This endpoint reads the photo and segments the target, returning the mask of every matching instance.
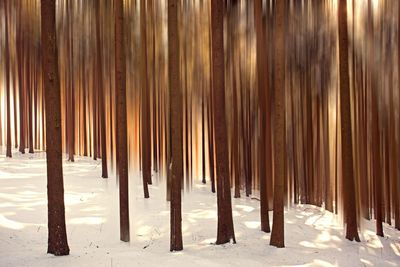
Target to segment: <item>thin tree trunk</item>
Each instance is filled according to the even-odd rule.
[[[99,96],[100,104],[99,102],[100,108],[100,124],[101,151],[102,157],[101,155],[102,161],[102,178],[108,178],[107,157],[106,129],[105,106],[105,99],[104,90],[105,92],[103,73],[102,47],[102,42],[100,36],[100,0],[96,1],[96,31],[97,63],[97,67],[98,75],[97,73],[98,87]]]
[[[24,113],[24,95],[25,89],[24,91],[23,69],[23,36],[22,25],[23,17],[21,13],[22,6],[19,6],[18,16],[17,39],[17,49],[18,71],[18,75],[19,97],[19,124],[20,128],[19,139],[19,150],[23,155],[25,152],[25,135],[24,122],[25,118]]]
[[[124,25],[123,4],[123,0],[115,0],[115,64],[116,100],[116,107],[117,129],[116,134],[117,144],[116,149],[119,180],[119,191],[120,213],[120,237],[121,241],[128,242],[130,239],[129,222],[129,209],[128,164],[127,137],[126,89],[126,70],[125,61],[124,38]]]
[[[142,134],[142,146],[141,144],[142,152],[142,167],[143,179],[144,197],[149,199],[148,184],[152,184],[151,171],[151,140],[150,117],[150,106],[149,89],[148,82],[147,59],[147,32],[146,9],[145,0],[140,0],[140,11],[141,45],[141,61],[140,65],[141,71],[141,77],[142,107],[141,117],[142,119],[142,128],[141,126]]]
[[[5,8],[5,65],[6,87],[6,123],[7,121],[6,128],[6,156],[11,158],[12,157],[11,146],[11,132],[10,99],[10,60],[9,37],[9,27],[8,16],[9,10],[8,6],[9,4],[9,0],[5,0],[4,2]]]
[[[393,179],[396,181],[394,185],[395,189],[394,200],[395,198],[395,209],[394,213],[395,219],[395,228],[400,231],[400,183],[398,173],[397,174]],[[398,77],[400,77],[400,34],[398,34]],[[400,145],[394,152],[397,156],[397,161],[394,162],[394,168],[397,168],[396,171],[398,171],[398,167],[399,163],[400,156],[396,153],[400,153]],[[398,1],[398,29],[400,29],[400,1]],[[398,97],[399,98],[399,102],[398,102],[400,105],[400,93]],[[400,119],[399,117],[399,121],[398,125],[400,125]],[[395,124],[393,124],[393,127],[395,127]],[[400,144],[400,141],[398,141],[398,144]]]
[[[265,132],[270,130],[270,124],[266,124],[271,121],[266,117],[269,117],[268,106],[267,102],[270,100],[267,97],[269,88],[268,87],[268,60],[266,52],[266,43],[262,17],[262,0],[256,0],[254,4],[255,19],[257,46],[257,69],[258,87],[259,109],[259,113],[261,117],[260,122],[260,134],[258,142],[259,156],[259,160],[258,165],[259,169],[260,191],[260,206],[261,226],[261,230],[268,233],[270,232],[268,203],[267,184],[267,180],[271,179],[272,170],[270,166],[271,158],[268,154],[270,153],[270,142],[265,139],[271,136]]]

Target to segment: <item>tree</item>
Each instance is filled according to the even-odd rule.
[[[262,13],[262,0],[256,0],[254,5],[256,33],[257,65],[258,92],[259,102],[260,125],[259,148],[259,158],[260,194],[260,206],[261,226],[261,230],[268,233],[270,232],[267,187],[267,180],[272,179],[272,169],[271,146],[271,135],[270,131],[271,127],[270,111],[269,106],[269,95],[268,80],[269,76],[267,55],[265,46],[266,42],[265,29],[263,26]]]
[[[128,243],[130,239],[129,220],[129,215],[128,170],[127,132],[126,96],[126,68],[125,64],[124,35],[124,25],[123,4],[123,0],[115,0],[115,64],[116,100],[116,117],[117,129],[116,134],[117,144],[116,148],[119,183],[120,220],[120,240]]]
[[[347,0],[340,0],[339,3],[338,17],[339,29],[339,56],[340,86],[340,107],[341,125],[342,147],[342,177],[344,200],[346,231],[346,238],[351,241],[355,240],[359,242],[360,241],[357,229],[357,216],[355,192],[355,183],[353,161],[351,113],[350,89],[349,74],[348,51],[347,5]]]
[[[67,78],[66,103],[66,134],[67,144],[68,160],[74,163],[75,145],[75,92],[74,65],[74,58],[73,25],[74,24],[73,17],[73,0],[67,0],[66,5],[67,5],[66,18],[66,22],[67,26],[66,28],[67,34],[66,43],[67,41],[68,64]]]
[[[168,66],[170,102],[169,111],[170,109],[170,140],[171,154],[169,168],[170,168],[171,190],[171,201],[170,205],[171,211],[171,226],[170,249],[172,251],[179,251],[183,249],[182,238],[182,227],[181,223],[182,219],[181,210],[181,190],[183,178],[183,142],[182,107],[182,91],[180,87],[179,52],[178,21],[178,0],[168,0],[168,55],[169,61]]]
[[[223,14],[224,2],[219,0],[212,0],[211,3],[212,53],[212,90],[214,105],[214,117],[215,145],[217,168],[217,191],[218,225],[217,239],[216,244],[223,244],[231,241],[236,242],[235,239],[232,213],[231,194],[230,187],[229,168],[227,130],[225,108],[225,82],[224,59],[223,26]]]
[[[400,195],[399,197],[400,189],[400,182],[397,175],[397,177],[394,177],[395,181],[395,188],[396,192],[394,195],[396,205],[395,206],[395,228],[400,231]],[[400,77],[400,34],[398,34],[398,77]],[[398,29],[400,29],[400,1],[398,1],[398,15],[399,13],[398,20]],[[400,147],[396,150],[397,158],[398,161],[400,157],[399,157],[398,153],[400,153]],[[397,163],[393,164],[397,167]],[[398,126],[400,123],[400,117],[399,122]]]
[[[141,83],[142,103],[141,118],[142,124],[141,128],[142,144],[141,143],[142,151],[142,169],[143,177],[144,197],[149,199],[148,184],[152,184],[151,173],[151,145],[150,141],[151,136],[150,121],[150,102],[148,81],[147,60],[147,48],[146,5],[146,0],[140,0],[140,12],[141,44],[141,77],[140,75]]]
[[[274,45],[275,59],[275,107],[274,130],[274,189],[273,212],[273,221],[270,245],[280,248],[285,247],[284,240],[284,191],[285,169],[285,21],[286,1],[276,1],[275,20],[275,41]]]
[[[96,15],[96,36],[97,58],[97,76],[99,97],[100,103],[100,127],[101,135],[100,133],[101,142],[100,140],[101,145],[102,161],[102,178],[108,178],[107,159],[106,129],[105,114],[105,99],[104,101],[105,96],[104,91],[105,91],[103,81],[104,81],[103,76],[103,71],[102,48],[102,44],[100,36],[100,0],[95,1]]]
[[[11,127],[10,104],[10,60],[9,37],[9,20],[8,15],[9,11],[8,4],[9,6],[8,0],[4,0],[5,10],[5,65],[6,87],[6,123],[7,121],[6,128],[6,156],[11,158],[12,157],[11,146]]]
[[[41,0],[41,13],[42,57],[43,81],[44,86],[46,107],[46,137],[47,149],[46,153],[47,159],[47,185],[48,207],[48,252],[57,256],[68,255],[69,251],[67,240],[65,221],[64,193],[63,182],[62,155],[61,132],[61,100],[58,63],[55,16],[56,12],[56,0]]]
[[[23,21],[23,17],[21,13],[22,6],[19,6],[17,24],[17,50],[18,72],[18,76],[19,98],[19,126],[20,124],[19,131],[19,150],[23,155],[25,152],[25,125],[24,120],[25,122],[24,110],[25,112],[24,105],[25,101],[24,100],[24,93],[25,93],[23,81],[23,33],[22,29]],[[20,1],[18,4],[21,5]]]

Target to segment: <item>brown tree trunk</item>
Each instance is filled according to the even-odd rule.
[[[205,143],[206,138],[205,137],[205,94],[204,90],[205,91],[204,85],[202,83],[201,104],[201,128],[202,134],[201,132],[202,142],[202,183],[205,184],[206,184],[206,170]]]
[[[62,156],[61,129],[61,99],[58,66],[57,44],[56,37],[56,21],[55,17],[56,11],[56,0],[41,0],[41,14],[42,52],[43,75],[46,107],[46,124],[47,162],[47,175],[48,215],[48,252],[57,256],[68,255],[69,251],[67,240],[65,221],[64,192],[63,183]]]
[[[9,37],[9,27],[8,16],[9,10],[8,6],[9,4],[9,0],[5,0],[4,2],[5,8],[5,65],[6,87],[6,123],[7,121],[6,128],[6,156],[12,158],[11,143],[11,132],[10,99],[10,60]]]
[[[30,153],[34,153],[33,144],[33,118],[32,113],[33,115],[32,101],[33,103],[32,97],[33,89],[32,91],[33,86],[32,79],[32,61],[31,56],[28,56],[28,80],[27,85],[28,96],[27,100],[28,102],[27,106],[28,112],[28,144],[29,148],[28,152]]]
[[[394,178],[396,182],[395,183],[394,188],[395,186],[395,192],[394,197],[395,201],[395,205],[394,209],[395,209],[394,213],[395,219],[395,228],[399,230],[400,230],[400,183],[398,173],[397,174]],[[400,77],[400,34],[398,34],[398,77]],[[393,167],[397,168],[396,171],[398,171],[398,167],[400,156],[396,153],[400,153],[400,146],[395,150],[397,157],[397,161],[394,162],[394,166]],[[398,1],[398,29],[400,29],[400,1]],[[400,93],[399,96],[399,102],[398,102],[400,105]],[[399,121],[398,125],[400,125],[400,119],[399,117]],[[398,144],[400,144],[400,141],[398,141]],[[400,90],[400,85],[399,88]],[[394,123],[393,126],[395,125]]]
[[[96,1],[96,37],[97,59],[97,72],[98,88],[100,104],[99,110],[100,120],[100,136],[102,160],[102,178],[108,178],[107,159],[107,152],[106,133],[105,110],[105,99],[104,93],[105,89],[104,85],[103,72],[102,47],[102,42],[100,36],[100,0]]]
[[[22,25],[23,17],[21,14],[21,10],[22,6],[20,6],[18,11],[17,32],[17,49],[18,71],[18,75],[19,97],[19,127],[20,131],[19,136],[19,150],[23,155],[25,152],[25,134],[24,122],[25,118],[24,113],[24,95],[25,89],[24,91],[23,70],[23,38]]]
[[[149,199],[148,184],[152,184],[151,173],[151,144],[150,113],[150,106],[149,89],[148,82],[147,59],[147,46],[146,7],[145,0],[140,0],[140,11],[141,45],[141,61],[140,65],[141,71],[141,77],[142,107],[141,115],[142,121],[141,134],[142,140],[141,149],[142,147],[142,169],[143,177],[144,197]]]
[[[354,169],[353,164],[353,160],[351,118],[351,107],[350,90],[348,56],[348,39],[347,16],[347,0],[339,0],[339,21],[339,39],[340,89],[340,107],[341,125],[342,147],[342,178],[344,201],[344,206],[346,229],[346,238],[351,241],[355,240],[359,242],[357,218],[356,198]]]
[[[18,147],[18,137],[17,110],[17,67],[17,61],[18,60],[14,59],[12,76],[13,78],[13,109],[14,117],[13,115],[14,125],[14,148],[17,149]]]
[[[148,4],[151,15],[152,37],[152,67],[151,65],[152,73],[152,115],[153,121],[152,119],[152,124],[153,130],[152,128],[153,148],[153,170],[158,173],[159,168],[159,164],[158,147],[159,147],[157,127],[158,115],[157,117],[158,102],[156,82],[156,77],[158,73],[156,73],[156,40],[155,9],[153,0],[148,0]]]
[[[120,240],[127,242],[130,240],[129,221],[129,211],[128,162],[127,139],[127,124],[126,101],[126,74],[124,42],[124,25],[123,4],[123,0],[116,0],[115,3],[115,70],[116,78],[115,76],[116,88],[116,111],[117,127],[118,131],[116,131],[117,146],[116,147],[119,184],[120,219]]]
[[[285,247],[284,236],[284,191],[285,169],[285,96],[285,24],[286,1],[276,1],[275,20],[275,82],[275,107],[274,130],[274,192],[273,215],[273,221],[270,245],[280,248]]]
[[[216,244],[223,244],[231,241],[235,242],[234,228],[233,223],[230,185],[227,130],[225,108],[225,85],[224,62],[223,24],[223,15],[224,3],[219,0],[211,0],[211,16],[212,38],[212,66],[213,88],[212,92],[214,96],[215,118],[214,129],[215,129],[217,173],[217,195],[218,217],[218,228]]]
[[[259,156],[259,160],[258,165],[259,169],[260,191],[260,206],[261,226],[261,230],[268,233],[270,232],[268,201],[267,186],[267,180],[272,179],[271,157],[270,155],[271,149],[270,134],[265,132],[270,131],[270,113],[268,109],[269,94],[268,81],[269,76],[268,73],[268,60],[266,52],[266,34],[264,31],[262,16],[262,0],[256,0],[254,4],[255,19],[257,46],[257,72],[259,107],[259,113],[261,117],[260,122],[260,134],[258,142]]]
[[[73,72],[74,68],[73,51],[73,5],[72,7],[73,1],[67,0],[66,5],[66,25],[66,41],[68,60],[68,64],[66,74],[66,84],[67,84],[65,92],[66,96],[66,144],[68,156],[68,161],[74,162],[74,103],[74,98],[73,100],[74,92],[74,79]]]
[[[211,40],[212,38],[211,27],[209,27],[209,45],[210,49],[209,51],[210,73],[209,87],[208,104],[208,130],[209,152],[209,167],[211,186],[211,190],[214,194],[216,192],[215,187],[215,164],[214,135],[215,137],[214,128],[214,113],[213,90],[213,71],[211,67],[213,63],[212,54],[212,48],[211,50],[212,45]]]
[[[378,97],[379,97],[377,85],[377,78],[374,69],[374,50],[373,43],[374,45],[373,14],[371,0],[368,0],[368,40],[367,44],[368,46],[367,50],[368,56],[368,67],[369,83],[371,95],[372,131],[372,142],[373,182],[375,193],[374,197],[375,201],[374,205],[374,209],[376,221],[376,232],[378,236],[384,236],[382,223],[383,221],[382,207],[383,209],[382,192],[382,186],[383,176],[381,156],[380,121],[378,102]]]
[[[170,206],[171,210],[170,227],[171,225],[170,247],[170,251],[179,251],[183,249],[182,238],[182,225],[181,202],[181,190],[183,178],[183,149],[182,102],[182,91],[180,86],[179,54],[178,20],[178,0],[168,0],[168,55],[169,61],[168,65],[169,73],[170,112],[170,139],[171,154],[169,167],[171,176],[171,201]]]

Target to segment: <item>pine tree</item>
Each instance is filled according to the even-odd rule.
[[[231,194],[230,187],[229,167],[227,130],[225,108],[225,87],[224,54],[223,31],[223,13],[224,5],[223,1],[217,0],[211,0],[212,53],[212,91],[214,103],[214,115],[215,145],[217,168],[216,174],[217,178],[217,191],[218,225],[217,239],[216,244],[223,244],[232,241],[235,243],[235,238],[232,214]]]
[[[171,209],[171,225],[170,248],[171,251],[179,251],[183,249],[182,238],[182,231],[181,198],[181,190],[183,178],[183,142],[182,109],[182,91],[180,87],[179,52],[178,21],[178,0],[168,0],[168,55],[169,61],[168,65],[170,104],[169,108],[170,114],[170,140],[171,154],[169,167],[171,176],[171,201],[170,205]]]
[[[12,157],[11,146],[11,127],[10,104],[10,60],[9,37],[9,20],[8,16],[9,10],[8,4],[9,6],[9,0],[4,0],[5,10],[5,61],[5,65],[6,87],[6,140],[6,156],[11,158]]]
[[[269,100],[269,96],[268,79],[269,75],[268,70],[268,63],[266,49],[266,34],[264,31],[262,16],[262,0],[256,0],[254,4],[257,50],[257,72],[259,107],[259,113],[261,117],[260,122],[259,151],[259,158],[260,194],[260,206],[261,226],[261,230],[268,233],[270,232],[267,188],[267,180],[272,179],[271,139],[270,131],[271,127],[270,112],[268,104]]]
[[[355,181],[353,161],[351,113],[350,89],[349,74],[348,51],[348,37],[347,14],[347,0],[339,0],[339,7],[338,19],[339,27],[339,60],[340,82],[340,107],[341,125],[342,147],[342,177],[344,200],[346,231],[346,238],[351,241],[355,240],[359,242],[360,241],[357,229],[357,214],[355,192]]]
[[[100,111],[99,113],[100,119],[100,135],[102,167],[102,178],[108,178],[107,157],[106,129],[105,114],[105,97],[104,90],[105,92],[103,74],[102,42],[100,36],[100,0],[97,1],[95,1],[96,17],[96,32],[97,64],[97,74],[98,86]]]
[[[148,184],[152,184],[151,173],[151,141],[150,118],[150,106],[149,89],[148,82],[147,59],[147,30],[146,23],[147,25],[146,16],[146,0],[140,0],[140,25],[141,47],[140,66],[141,70],[140,75],[142,100],[141,105],[142,108],[141,113],[141,119],[142,123],[141,127],[142,133],[141,131],[142,145],[141,143],[142,151],[142,167],[143,179],[144,197],[149,198]]]
[[[275,107],[274,130],[274,190],[273,213],[273,221],[270,245],[280,248],[285,247],[284,236],[284,191],[285,169],[285,23],[286,1],[277,1],[275,9],[275,41],[274,45],[275,61],[275,79],[274,83],[275,87]]]
[[[116,147],[119,182],[120,223],[120,237],[121,241],[129,242],[130,238],[129,221],[129,208],[128,165],[127,136],[127,125],[126,102],[126,68],[125,61],[124,38],[124,27],[123,0],[115,0],[115,69],[116,78],[115,76],[116,88],[116,113],[117,127],[118,131],[116,131],[117,147]]]
[[[67,240],[65,221],[64,193],[63,182],[62,154],[61,133],[61,100],[58,64],[57,44],[56,35],[56,0],[41,0],[41,23],[42,45],[42,57],[44,86],[46,107],[46,137],[47,149],[46,153],[47,159],[47,184],[48,206],[48,252],[57,256],[68,255],[69,251]]]

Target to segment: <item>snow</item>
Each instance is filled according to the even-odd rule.
[[[285,212],[286,249],[279,249],[269,246],[270,235],[259,231],[259,202],[253,199],[243,198],[233,200],[233,211],[237,244],[230,244],[219,246],[214,245],[216,234],[216,196],[210,192],[209,185],[195,184],[192,192],[183,194],[183,219],[184,251],[173,253],[169,252],[169,204],[165,200],[165,185],[161,182],[150,186],[150,199],[144,200],[138,172],[130,176],[130,205],[131,243],[119,242],[118,189],[115,178],[101,179],[101,163],[90,159],[77,157],[75,163],[64,162],[64,174],[67,233],[71,252],[69,256],[57,257],[46,254],[47,236],[46,165],[44,152],[24,155],[14,152],[12,159],[5,158],[2,152],[0,158],[0,266],[161,266],[332,266],[400,266],[400,233],[389,226],[385,226],[386,238],[381,238],[374,235],[374,222],[364,222],[365,226],[361,236],[362,243],[348,242],[343,236],[343,228],[336,216],[319,208],[302,205],[292,207]]]

